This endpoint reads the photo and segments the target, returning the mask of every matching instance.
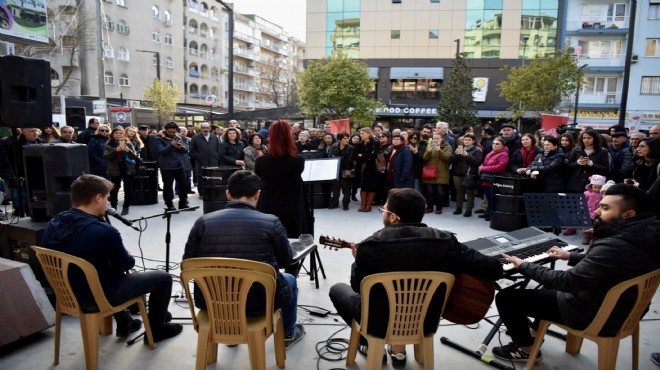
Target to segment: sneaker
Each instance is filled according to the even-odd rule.
[[[476,214],[482,214],[486,213],[486,210],[480,209],[477,210],[473,212]]]
[[[166,209],[165,210],[169,212],[178,210],[172,205],[167,205]]]
[[[512,342],[507,345],[500,347],[494,347],[492,351],[494,356],[501,360],[510,361],[517,361],[526,362],[529,358],[529,353],[525,352]],[[542,355],[540,351],[539,352],[536,359],[537,362],[542,360]]]
[[[287,350],[303,338],[306,333],[303,326],[300,324],[295,324],[295,328],[293,333],[285,337],[285,349],[288,349]]]
[[[461,207],[457,207],[453,213],[455,215],[461,214],[463,212]]]
[[[360,345],[358,348],[358,352],[366,357],[367,357],[368,351],[368,346],[366,345]],[[382,362],[385,363],[387,362],[387,354],[385,351],[383,354]]]
[[[387,352],[392,359],[393,362],[398,361],[405,361],[407,356],[405,351],[400,353],[393,353],[392,350],[392,345],[388,345],[387,348]]]
[[[132,319],[123,324],[117,323],[116,334],[117,337],[128,337],[132,333],[138,331],[142,326],[141,320],[137,319]]]
[[[655,364],[659,366],[660,366],[660,353],[658,352],[651,354],[651,361]]]
[[[152,334],[155,342],[157,342],[174,337],[181,333],[183,328],[182,324],[175,324],[169,323],[163,325],[158,328],[152,328]],[[147,337],[145,334],[144,338],[144,342],[147,343]]]

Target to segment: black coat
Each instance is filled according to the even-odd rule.
[[[587,155],[582,147],[576,147],[573,151],[566,167],[566,171],[568,174],[566,185],[566,189],[568,192],[579,193],[583,193],[591,175],[596,174],[606,176],[608,172],[610,160],[609,157],[609,152],[603,148],[599,148],[599,150],[595,151],[588,157],[593,162],[593,166],[580,165],[576,162],[580,158]]]
[[[568,325],[579,330],[585,328],[594,318],[608,290],[617,284],[660,268],[660,250],[657,243],[660,238],[660,222],[653,213],[645,213],[631,218],[617,220],[595,229],[594,241],[585,254],[572,253],[568,263],[574,267],[568,270],[553,270],[535,263],[523,263],[518,270],[524,275],[540,283],[547,289],[557,290],[558,307],[562,317]],[[624,317],[624,308],[630,308],[633,301],[632,291],[625,293],[604,328],[602,335],[613,335],[620,326]]]
[[[215,135],[209,134],[208,142],[205,138],[203,134],[199,133],[194,136],[191,140],[189,156],[195,161],[195,172],[196,176],[202,176],[202,167],[217,167],[219,164],[219,159],[220,143]]]
[[[263,183],[258,209],[262,212],[277,215],[285,228],[289,238],[298,238],[300,234],[308,233],[308,227],[309,223],[302,180],[301,175],[304,169],[304,158],[300,156],[292,157],[274,158],[269,155],[258,157],[255,163],[255,172],[261,179]]]
[[[355,292],[360,293],[360,284],[366,276],[379,273],[402,271],[438,271],[456,274],[462,272],[489,280],[499,279],[503,273],[501,264],[494,258],[486,256],[459,243],[453,233],[432,228],[420,223],[396,224],[381,229],[359,244],[355,262],[352,267],[351,286]],[[377,286],[371,290],[369,333],[383,338],[388,320],[388,303],[383,287]],[[425,334],[434,333],[437,329],[444,293],[439,289],[432,301],[424,323]]]
[[[293,254],[284,227],[277,217],[257,211],[252,205],[239,201],[230,201],[225,209],[207,214],[197,219],[190,232],[185,248],[183,259],[202,257],[220,257],[246,259],[270,264],[279,275],[280,268],[286,268],[290,264]],[[252,288],[247,302],[253,302],[251,311],[259,311],[258,303],[263,300],[259,289]],[[205,308],[205,303],[201,292],[195,285],[195,305],[200,308]],[[281,294],[281,284],[286,280],[278,279],[276,293]]]
[[[471,174],[478,174],[478,166],[482,163],[483,157],[483,152],[477,145],[473,145],[464,149],[468,152],[468,156],[458,155],[454,152],[451,157],[450,160],[452,164],[453,174],[456,176],[465,176],[469,169]]]
[[[221,165],[230,166],[236,166],[235,160],[243,160],[244,152],[243,154],[244,146],[242,141],[237,141],[233,144],[228,141],[224,141],[220,143],[219,152],[219,160]]]
[[[362,180],[361,191],[372,192],[379,191],[382,187],[382,178],[376,168],[376,158],[380,152],[380,144],[373,139],[366,143],[363,142],[358,145],[355,158],[358,163],[358,168],[362,168]]]
[[[564,165],[564,153],[559,149],[546,153],[538,154],[528,169],[528,170],[540,172],[536,180],[538,181],[542,192],[551,193],[565,192],[563,174],[562,169]]]
[[[88,147],[89,160],[90,168],[90,172],[95,175],[103,177],[107,177],[107,173],[108,161],[104,157],[104,152],[106,144],[108,139],[101,135],[95,135],[89,140]]]

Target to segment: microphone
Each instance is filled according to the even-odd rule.
[[[131,221],[127,219],[122,216],[113,208],[109,208],[106,210],[106,214],[111,216],[120,221],[127,226],[128,226],[132,228],[137,231],[140,231],[140,229],[133,225]]]

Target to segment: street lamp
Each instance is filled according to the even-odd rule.
[[[529,38],[530,37],[526,35],[522,37],[523,45],[522,66],[523,68],[525,65],[525,59],[526,49]],[[520,115],[518,119],[517,126],[518,132],[521,132],[521,123],[522,113],[520,112],[522,109],[522,103],[521,99],[519,99],[518,110],[519,108],[519,113]]]
[[[587,64],[584,65],[578,68],[578,77],[576,94],[575,105],[574,110],[573,125],[577,125],[577,118],[579,102],[579,96],[581,87],[581,83],[583,76],[583,70],[589,65]]]
[[[156,75],[159,82],[161,80],[160,69],[160,54],[159,52],[144,50],[135,50],[138,52],[150,53],[155,54],[156,60]]]
[[[228,70],[228,112],[229,120],[233,119],[234,103],[233,75],[234,57],[233,43],[234,31],[234,13],[233,9],[221,0],[215,0],[222,5],[225,10],[229,13],[228,32]]]

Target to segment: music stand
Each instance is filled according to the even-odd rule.
[[[581,193],[526,193],[524,196],[525,207],[529,226],[544,227],[590,227],[592,223],[585,195]]]
[[[320,158],[316,159],[306,158],[304,162],[305,166],[301,176],[309,197],[309,202],[308,204],[310,215],[309,229],[311,234],[314,235],[314,225],[315,224],[313,194],[312,187],[314,183],[329,183],[338,180],[340,165],[340,158]],[[318,290],[318,270],[319,268],[325,280],[326,276],[317,248],[311,252],[310,261],[310,269],[309,274],[311,280],[315,280],[316,286]],[[301,262],[301,267],[304,267]]]

